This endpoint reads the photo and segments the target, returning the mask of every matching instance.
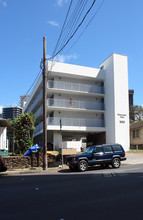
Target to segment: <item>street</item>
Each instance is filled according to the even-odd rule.
[[[139,165],[123,165],[118,169],[114,169],[110,168],[106,169],[102,169],[99,167],[90,169],[84,173],[74,172],[73,173],[66,169],[57,173],[43,174],[37,175],[37,174],[9,176],[5,175],[0,175],[0,219],[7,220],[27,219],[54,220],[70,220],[83,219],[81,220],[90,219],[103,219],[127,219],[143,219],[142,209],[143,199],[143,164]]]

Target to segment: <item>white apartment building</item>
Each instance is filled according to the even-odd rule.
[[[128,73],[127,56],[116,54],[112,54],[101,64],[99,69],[62,63],[54,62],[50,75],[48,75],[47,86],[47,141],[52,142],[55,150],[59,149],[62,145],[62,141],[76,140],[80,140],[80,138],[87,137],[87,145],[100,144],[113,144],[117,143],[122,144],[125,150],[129,150],[129,112],[128,89]],[[34,112],[36,120],[35,142],[42,146],[43,121],[42,110],[43,91],[42,93],[42,76],[40,76],[24,108],[24,113]],[[60,132],[60,119],[62,126],[62,136]],[[48,64],[48,69],[51,69],[51,61]]]

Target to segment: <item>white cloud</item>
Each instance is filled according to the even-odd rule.
[[[60,25],[55,21],[48,21],[47,23],[53,26],[58,27]]]
[[[2,114],[2,108],[5,106],[0,106],[0,114]]]
[[[64,6],[62,5],[68,2],[68,0],[57,0],[57,5],[60,7]]]
[[[77,57],[77,54],[71,54],[69,55],[57,55],[54,59],[53,61],[55,62],[59,62],[64,63],[68,62],[73,59],[77,59],[78,55]],[[47,58],[50,58],[52,56],[48,55],[47,54]]]
[[[4,6],[2,7],[7,7],[7,2],[6,2],[2,0],[0,0],[0,4]]]

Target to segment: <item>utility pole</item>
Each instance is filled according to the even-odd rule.
[[[47,168],[47,124],[46,122],[47,112],[46,99],[47,101],[46,92],[47,78],[46,63],[46,37],[44,37],[43,40],[43,170],[46,170]]]

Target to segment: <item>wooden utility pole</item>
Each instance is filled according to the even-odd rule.
[[[46,99],[47,101],[46,92],[47,76],[46,63],[46,37],[44,37],[43,40],[43,170],[46,170],[47,168],[47,124],[46,122],[47,112]]]

